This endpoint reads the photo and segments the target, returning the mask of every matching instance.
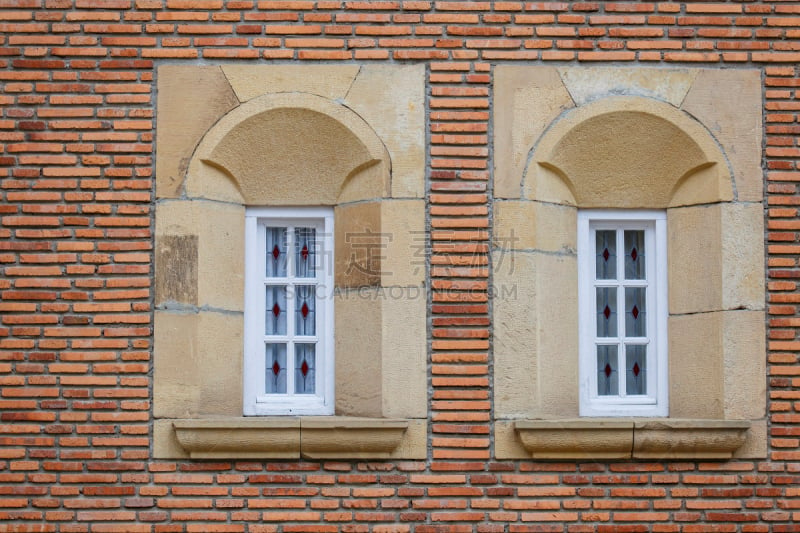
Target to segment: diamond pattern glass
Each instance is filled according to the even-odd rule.
[[[315,379],[316,375],[315,362],[315,345],[310,343],[297,343],[295,346],[295,393],[300,394],[313,394],[315,391]]]
[[[295,254],[296,276],[302,278],[312,278],[316,276],[316,229],[307,227],[299,227],[295,229]]]
[[[645,279],[645,239],[643,230],[626,230],[624,233],[625,249],[625,279],[632,280],[640,280]]]
[[[316,334],[316,307],[315,286],[309,285],[299,285],[295,287],[295,335],[309,336]]]
[[[265,335],[285,335],[286,333],[287,286],[266,286],[266,304]]]
[[[618,345],[597,345],[597,378],[598,390],[597,392],[599,396],[611,396],[618,395],[618,382],[619,382],[617,370],[618,364]]]
[[[266,277],[285,277],[287,273],[286,246],[287,232],[285,227],[266,227]]]
[[[597,337],[617,337],[617,288],[613,287],[596,287],[596,294],[597,318]]]
[[[642,395],[647,394],[646,385],[646,345],[626,345],[626,391],[627,395]]]
[[[616,266],[617,262],[616,245],[616,232],[613,230],[598,230],[596,233],[596,279],[616,279]]]
[[[281,343],[266,343],[266,373],[265,377],[266,385],[266,393],[271,394],[286,394],[286,345]]]
[[[625,335],[628,337],[642,337],[646,336],[646,287],[627,287],[625,290]]]

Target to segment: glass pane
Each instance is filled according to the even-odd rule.
[[[315,391],[315,344],[296,343],[295,346],[295,392],[298,394],[313,394]]]
[[[266,286],[265,335],[286,335],[286,306],[287,308],[286,296],[287,286]]]
[[[265,389],[267,394],[286,394],[286,344],[266,343],[266,385]]]
[[[597,337],[617,337],[617,288],[597,287],[596,292],[597,326]]]
[[[296,335],[315,335],[316,310],[315,286],[295,286],[296,293],[295,308],[295,331]]]
[[[287,233],[286,228],[280,227],[266,227],[266,271],[265,275],[268,277],[286,277],[286,241]]]
[[[596,233],[596,279],[616,279],[616,232],[613,230],[598,230]]]
[[[631,288],[625,288],[625,335],[628,337],[641,337],[646,336],[646,288],[642,287]]]
[[[597,392],[599,396],[614,396],[618,395],[618,375],[617,371],[618,363],[617,357],[618,353],[618,345],[597,345],[597,376],[598,390]]]
[[[646,388],[646,345],[628,345],[626,348],[626,391],[627,395],[643,395],[647,393]]]
[[[625,279],[645,279],[645,243],[643,230],[626,230],[624,233],[625,249]]]
[[[311,228],[302,227],[295,229],[295,254],[296,276],[304,278],[313,278],[316,274],[315,263],[316,265],[316,228]]]

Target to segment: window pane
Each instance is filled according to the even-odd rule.
[[[309,285],[303,286],[295,286],[296,299],[295,302],[295,331],[296,335],[316,335],[316,303],[315,292],[316,286]]]
[[[625,279],[646,279],[645,260],[645,243],[643,230],[626,230],[624,233],[625,247]]]
[[[266,385],[265,389],[268,394],[286,394],[286,344],[266,343]]]
[[[287,308],[286,296],[287,286],[266,286],[266,300],[265,321],[266,325],[265,332],[266,335],[286,335],[286,306]]]
[[[618,361],[617,362],[618,349],[618,345],[597,345],[597,370],[598,396],[618,395],[618,375],[617,371]]]
[[[616,279],[616,232],[613,230],[600,230],[596,232],[596,279]]]
[[[287,233],[286,228],[280,227],[266,227],[266,271],[265,275],[268,277],[286,277],[286,239]]]
[[[646,288],[642,287],[630,288],[625,288],[625,335],[629,337],[641,337],[646,336]]]
[[[597,287],[596,292],[597,326],[597,337],[617,337],[617,288]]]
[[[297,343],[295,347],[295,392],[298,394],[313,394],[315,391],[315,344]]]
[[[316,261],[316,228],[299,227],[295,229],[295,254],[296,276],[306,278],[312,278],[316,276],[316,271],[315,267]]]
[[[626,389],[627,395],[643,395],[647,393],[646,388],[646,345],[628,345],[626,348]]]

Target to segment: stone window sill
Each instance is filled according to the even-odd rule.
[[[517,438],[532,458],[556,460],[603,459],[648,459],[723,460],[730,459],[736,450],[744,444],[747,432],[751,425],[749,421],[710,420],[704,419],[605,419],[518,420],[513,423]]]
[[[178,445],[189,458],[196,459],[364,459],[415,458],[424,452],[424,440],[421,453],[415,435],[420,433],[418,426],[423,426],[422,435],[424,439],[424,421],[405,419],[390,419],[325,416],[298,417],[260,417],[209,419],[175,419],[170,421]]]

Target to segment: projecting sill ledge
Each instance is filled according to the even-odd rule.
[[[654,459],[723,460],[730,459],[735,451],[744,444],[747,431],[751,425],[749,421],[708,420],[704,419],[570,419],[566,420],[519,420],[514,422],[514,429],[518,439],[532,458],[559,460],[602,459]]]
[[[177,419],[172,421],[177,442],[192,459],[296,459],[301,457],[311,459],[345,458],[366,459],[378,459],[393,458],[412,421],[403,419],[382,419],[326,416],[322,417],[274,417],[207,419]]]

